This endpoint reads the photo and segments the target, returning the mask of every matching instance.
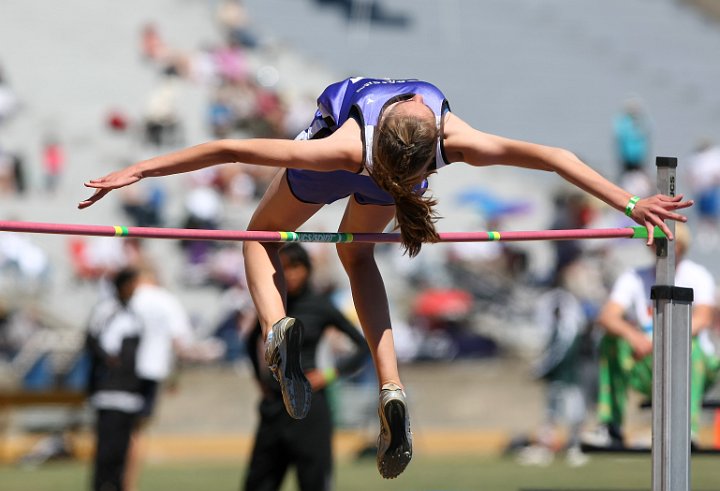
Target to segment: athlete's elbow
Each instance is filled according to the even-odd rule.
[[[556,147],[547,147],[541,160],[543,170],[552,171],[558,173],[562,173],[562,170],[566,168],[567,165],[574,165],[581,162],[579,158],[572,152],[564,148]]]
[[[221,140],[216,140],[210,143],[213,147],[213,153],[219,157],[217,159],[228,163],[241,162],[247,162],[247,151],[244,151],[242,147],[242,141],[229,139],[219,139]]]

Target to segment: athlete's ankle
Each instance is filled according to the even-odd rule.
[[[404,392],[404,387],[399,381],[393,380],[390,380],[383,382],[380,387],[380,390],[403,390]]]

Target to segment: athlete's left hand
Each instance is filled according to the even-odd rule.
[[[669,228],[664,222],[664,220],[675,220],[681,222],[686,222],[688,218],[673,211],[677,210],[687,208],[694,204],[694,200],[689,200],[683,201],[683,195],[678,195],[674,197],[658,194],[653,196],[641,199],[636,204],[631,213],[631,218],[641,225],[647,228],[648,234],[648,238],[647,245],[652,245],[654,242],[653,232],[656,225],[665,233],[669,240],[673,240],[674,238]]]

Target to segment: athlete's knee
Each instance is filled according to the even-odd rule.
[[[249,241],[245,241],[242,245],[243,254],[246,258],[263,250],[268,255],[272,254],[276,254],[282,246],[282,243],[260,242]]]
[[[338,256],[344,268],[349,271],[353,269],[365,267],[369,265],[374,264],[375,260],[374,255],[374,244],[336,244]]]

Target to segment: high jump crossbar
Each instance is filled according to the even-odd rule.
[[[358,243],[397,243],[401,241],[400,233],[351,233],[255,231],[244,231],[147,227],[128,227],[124,226],[65,224],[15,221],[0,221],[0,231],[46,234],[167,239],[226,241],[291,242]],[[636,239],[647,239],[648,233],[647,228],[640,226],[620,228],[548,230],[534,231],[493,231],[440,233],[440,242],[493,242],[593,239],[627,238]],[[657,226],[654,231],[654,237],[659,238],[666,236]]]

